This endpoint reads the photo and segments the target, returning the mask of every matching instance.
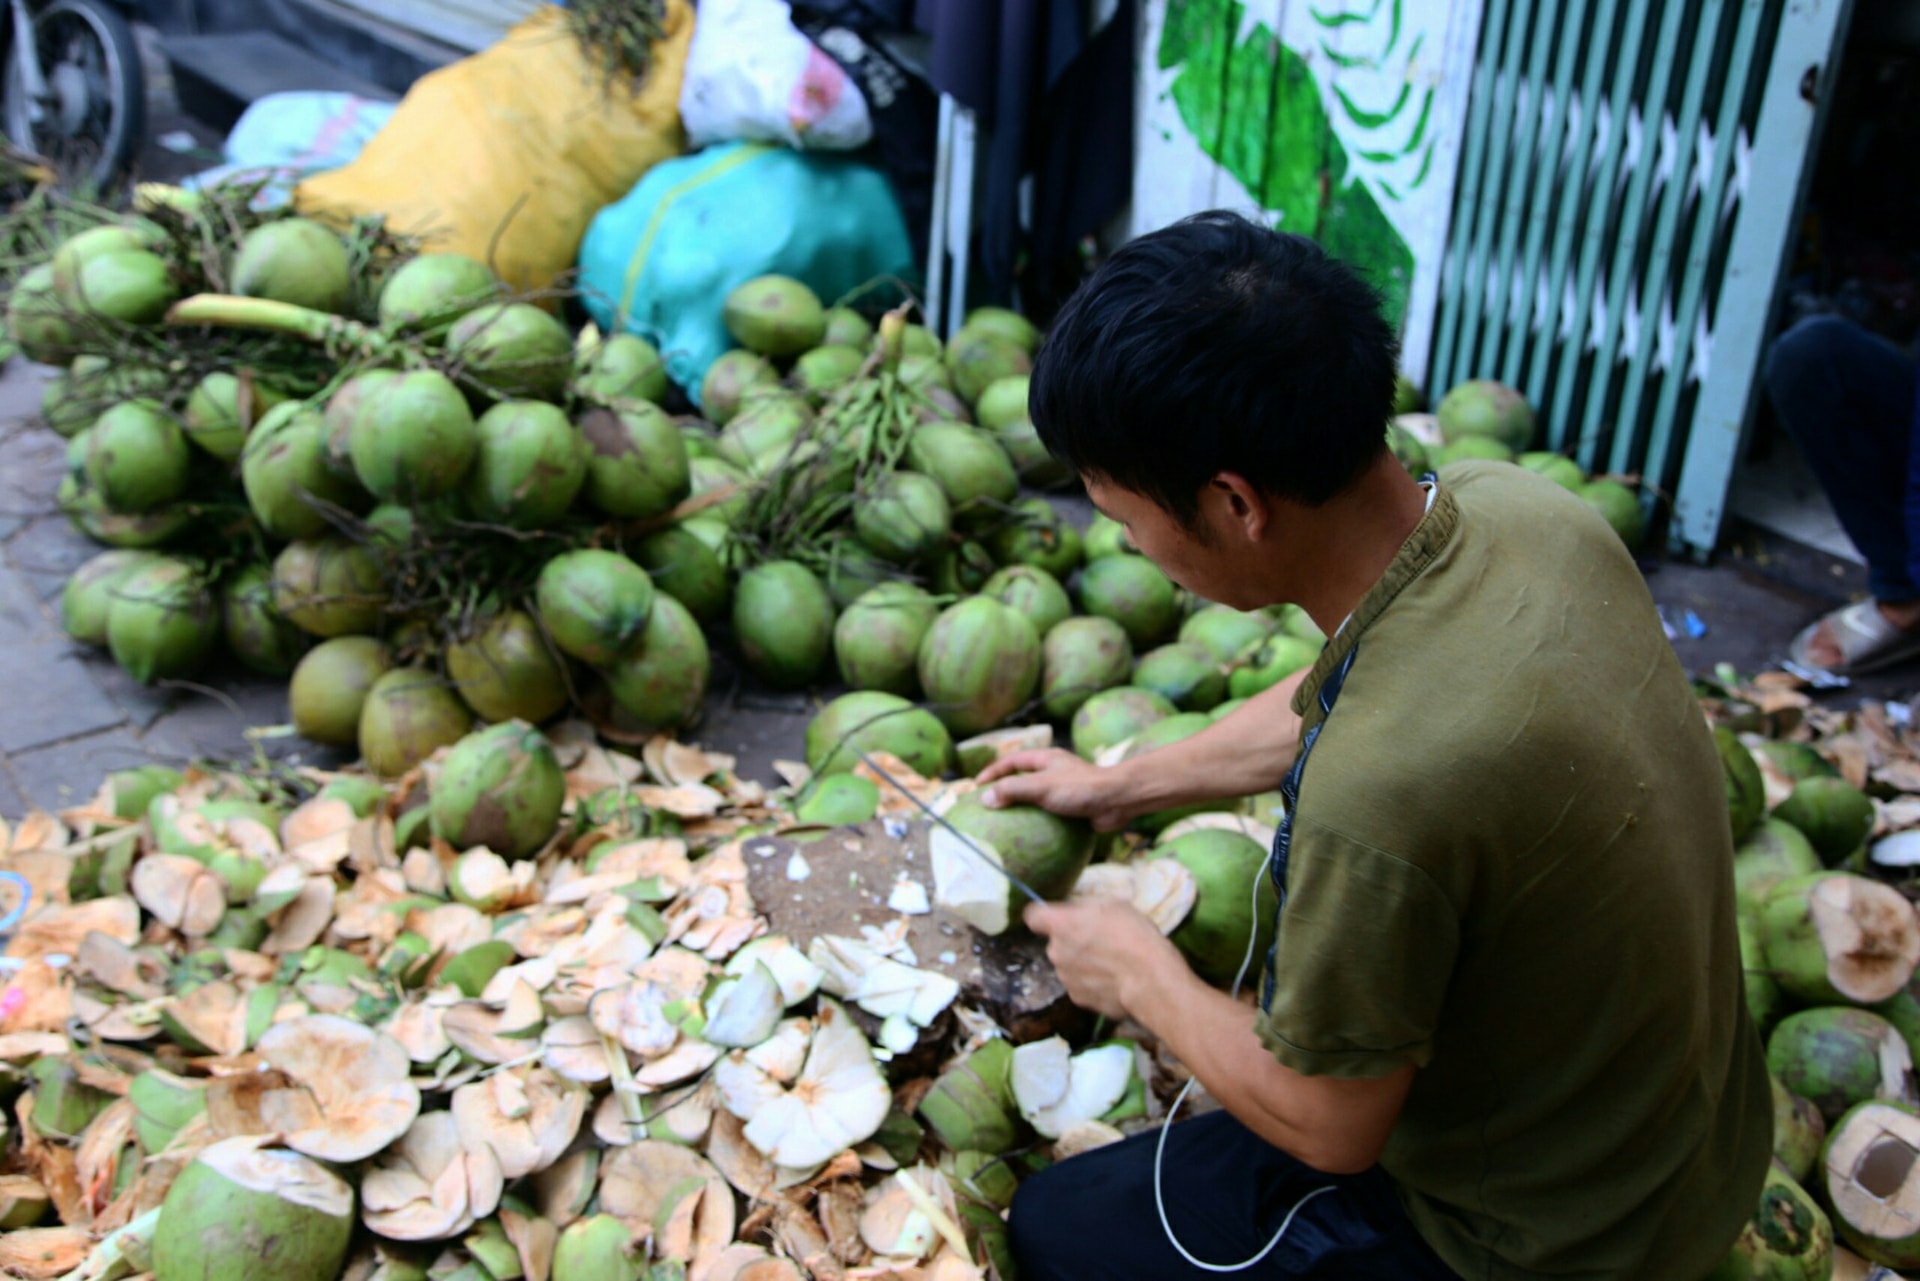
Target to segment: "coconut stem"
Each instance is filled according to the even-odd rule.
[[[897,370],[903,353],[904,336],[907,323],[904,309],[896,309],[886,313],[881,319],[878,330],[883,369]]]
[[[397,354],[389,341],[370,328],[346,318],[274,300],[227,295],[201,294],[181,300],[170,309],[165,319],[171,325],[256,330],[289,336],[332,349],[342,347],[368,355],[390,356]]]

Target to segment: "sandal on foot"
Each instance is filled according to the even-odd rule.
[[[1861,675],[1884,669],[1920,656],[1920,632],[1908,632],[1895,627],[1872,600],[1864,600],[1835,610],[1803,629],[1793,640],[1788,653],[1794,662],[1809,669],[1829,671],[1837,675]],[[1833,640],[1842,655],[1842,661],[1830,668],[1813,661],[1807,653],[1812,639],[1822,623],[1827,625]]]

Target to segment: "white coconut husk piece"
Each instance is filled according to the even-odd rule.
[[[599,1193],[600,1209],[622,1220],[635,1232],[651,1231],[661,1210],[669,1208],[689,1186],[708,1186],[731,1207],[730,1187],[708,1160],[688,1147],[667,1141],[648,1139],[620,1148],[603,1158]]]
[[[200,985],[182,996],[168,999],[161,1006],[180,1028],[215,1055],[230,1057],[243,1053],[247,1047],[248,1000],[235,984],[223,979]]]
[[[558,1226],[545,1218],[524,1214],[508,1206],[499,1211],[499,1221],[503,1231],[518,1256],[522,1274],[526,1281],[546,1281],[550,1273],[558,1235]]]
[[[399,1005],[381,1026],[382,1030],[402,1046],[414,1064],[432,1064],[444,1058],[455,1046],[445,1030],[444,1021],[446,1012],[461,1002],[458,990],[449,986]]]
[[[400,861],[400,872],[409,890],[415,893],[442,898],[447,893],[446,880],[446,870],[431,851],[420,848],[415,848],[405,852]]]
[[[97,931],[128,945],[138,942],[141,932],[140,906],[129,896],[115,896],[92,900],[68,906],[46,903],[30,913],[16,928],[5,949],[5,956],[20,961],[40,960],[53,955],[70,957],[76,954],[87,934]]]
[[[744,1123],[729,1110],[722,1108],[714,1115],[705,1148],[706,1155],[734,1189],[751,1201],[771,1201],[777,1193],[780,1185],[780,1174],[774,1163],[750,1144],[744,1136]]]
[[[678,1042],[666,1054],[648,1060],[633,1071],[634,1084],[651,1091],[677,1085],[705,1072],[717,1062],[723,1053],[722,1048],[683,1033]]]
[[[1197,899],[1197,883],[1191,872],[1175,859],[1143,859],[1128,863],[1099,863],[1088,867],[1070,891],[1068,902],[1114,902],[1129,905],[1148,918],[1163,935],[1171,934],[1190,914]]]
[[[262,1103],[264,1117],[292,1150],[323,1160],[348,1163],[375,1155],[408,1130],[420,1110],[420,1093],[410,1080],[411,1063],[406,1049],[391,1036],[339,1016],[313,1015],[276,1024],[261,1037],[257,1050],[262,1060],[299,1083],[300,1091],[279,1091]]]
[[[14,856],[38,850],[52,850],[62,848],[71,842],[71,835],[66,825],[53,815],[42,810],[33,810],[11,828],[0,819],[0,852]]]
[[[537,865],[531,861],[510,862],[490,849],[478,847],[465,851],[456,858],[448,872],[448,888],[455,898],[489,915],[496,915],[511,908],[538,901],[539,895],[536,886]]]
[[[869,1190],[863,1203],[859,1224],[860,1238],[877,1255],[908,1261],[928,1259],[944,1242],[965,1253],[966,1239],[957,1221],[957,1200],[950,1184],[942,1172],[925,1165],[901,1171]]]
[[[5,977],[4,989],[8,1006],[6,1024],[10,1029],[20,1032],[51,1031],[65,1027],[75,1012],[75,985],[68,967],[56,965],[51,960],[35,959],[24,963]]]
[[[791,1087],[781,1086],[764,1075],[749,1106],[746,1093],[738,1091],[727,1103],[736,1116],[746,1110],[744,1134],[753,1146],[778,1164],[798,1168],[819,1164],[875,1134],[891,1106],[892,1095],[865,1039],[841,1006],[823,997],[804,1066]]]
[[[407,914],[404,928],[422,936],[434,951],[445,957],[455,956],[493,937],[491,922],[485,915],[463,904],[447,903],[427,909],[417,909]]]
[[[515,981],[504,1001],[470,1000],[460,1002],[445,1012],[441,1023],[448,1038],[461,1052],[483,1064],[496,1065],[518,1061],[538,1052],[538,1036],[545,1023],[545,1012],[538,992],[528,982]]]
[[[558,965],[551,957],[537,957],[504,966],[493,974],[481,992],[480,999],[490,1002],[503,1003],[510,999],[516,985],[524,984],[543,996],[557,978]]]
[[[1011,1073],[1012,1094],[1020,1112],[1041,1136],[1057,1139],[1074,1126],[1100,1117],[1119,1104],[1134,1076],[1134,1055],[1126,1045],[1102,1045],[1073,1056],[1066,1040],[1057,1036],[1017,1047],[1013,1053]]]
[[[83,1228],[60,1226],[20,1229],[0,1234],[0,1275],[21,1278],[25,1281],[53,1281],[80,1267],[86,1259],[93,1245],[92,1235]]]
[[[917,1027],[928,1027],[959,995],[959,984],[947,975],[901,962],[866,940],[824,934],[815,938],[808,948],[807,958],[822,971],[821,989],[856,1004],[879,1018],[903,1016]]]
[[[83,937],[73,964],[74,973],[116,993],[139,1000],[152,1000],[166,995],[167,967],[155,955],[136,951],[125,942],[97,931],[90,931]]]
[[[660,734],[649,741],[642,748],[642,759],[649,773],[657,782],[670,787],[703,782],[731,775],[736,764],[734,756],[707,751]]]
[[[224,882],[205,865],[184,855],[149,854],[134,865],[128,884],[139,906],[166,927],[191,937],[204,937],[218,925],[226,910],[226,888]]]
[[[727,805],[727,797],[717,789],[698,782],[665,786],[641,784],[633,788],[636,799],[649,808],[659,810],[683,820],[713,818]]]
[[[69,1017],[85,1027],[91,1035],[101,1040],[125,1043],[137,1043],[149,1040],[162,1030],[160,1014],[166,998],[110,1004],[84,991],[73,991],[71,995]],[[35,963],[31,970],[45,969],[41,964]],[[19,991],[18,980],[9,990]],[[61,1020],[57,1026],[65,1026],[65,1020]]]
[[[334,918],[337,890],[336,883],[330,875],[312,874],[305,877],[291,901],[269,916],[273,928],[259,947],[265,955],[287,955],[303,951],[319,942]]]
[[[590,1085],[603,1083],[611,1079],[613,1070],[603,1036],[585,1016],[569,1016],[551,1021],[543,1028],[540,1038],[541,1062],[561,1078],[580,1084]]]
[[[331,873],[345,862],[351,850],[353,831],[359,820],[351,805],[341,799],[316,797],[295,808],[282,820],[280,836],[287,856],[312,872]]]
[[[539,1065],[497,1073],[452,1091],[451,1108],[463,1145],[486,1143],[494,1148],[504,1177],[512,1181],[552,1164],[567,1149],[580,1129],[588,1099],[586,1090]]]
[[[737,1224],[734,1198],[731,1188],[723,1182],[688,1182],[677,1194],[671,1194],[653,1219],[652,1253],[655,1259],[687,1263],[689,1279],[705,1279],[715,1258],[732,1242]]]
[[[778,983],[784,1004],[790,1007],[811,997],[820,987],[824,972],[784,935],[765,935],[745,944],[729,959],[723,969],[728,975],[744,975],[756,964],[764,964]]]
[[[619,987],[600,992],[589,1001],[587,1017],[596,1030],[613,1038],[628,1051],[642,1056],[657,1057],[671,1050],[680,1037],[680,1025],[669,1012],[669,1008],[684,1005],[690,998],[686,991],[648,979],[638,979]]]
[[[583,1216],[596,1190],[601,1156],[598,1150],[584,1149],[570,1153],[530,1178],[533,1205],[540,1217],[562,1229]]]
[[[736,1243],[721,1252],[713,1259],[704,1281],[802,1281],[801,1274],[789,1260],[775,1257],[763,1247]]]
[[[1053,1146],[1053,1158],[1058,1161],[1122,1141],[1125,1135],[1115,1127],[1100,1120],[1088,1120],[1075,1123],[1064,1130]]]
[[[452,1113],[424,1112],[366,1176],[361,1185],[362,1220],[372,1232],[392,1240],[418,1241],[446,1239],[464,1232],[497,1209],[505,1185],[497,1157],[491,1145],[463,1148]]]

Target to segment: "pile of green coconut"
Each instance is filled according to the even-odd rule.
[[[0,1014],[0,1274],[32,1278],[455,1281],[794,1281],[809,1276],[1011,1277],[1003,1215],[1021,1178],[1156,1122],[1186,1074],[1134,1028],[1069,1037],[1040,1027],[1014,1035],[944,970],[954,958],[915,955],[906,930],[920,916],[999,936],[1021,930],[997,861],[1052,898],[1103,897],[1136,904],[1209,976],[1225,983],[1256,935],[1244,888],[1262,873],[1268,828],[1241,815],[1207,814],[1110,839],[1036,809],[987,810],[970,781],[929,778],[945,727],[919,709],[881,725],[817,723],[809,747],[838,747],[771,788],[737,775],[732,758],[658,735],[629,753],[605,747],[589,723],[505,721],[473,731],[394,777],[267,765],[251,771],[135,769],[110,775],[85,805],[0,826],[0,866],[31,890],[6,946]],[[879,770],[947,816],[920,874],[892,886],[884,914],[807,937],[776,935],[748,892],[749,868],[779,842],[854,851],[920,819],[907,795],[870,806]],[[964,747],[974,769],[1018,743],[1004,734]]]

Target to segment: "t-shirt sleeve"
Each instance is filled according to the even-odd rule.
[[[1443,890],[1419,866],[1303,819],[1295,823],[1290,854],[1289,897],[1281,912],[1270,998],[1256,1020],[1256,1033],[1283,1064],[1304,1074],[1356,1078],[1382,1077],[1407,1065],[1422,1066],[1431,1060],[1433,1039],[1454,966],[1458,945],[1458,916]]]

